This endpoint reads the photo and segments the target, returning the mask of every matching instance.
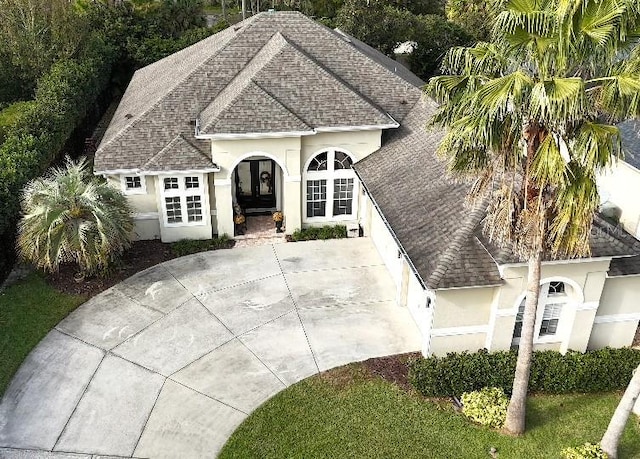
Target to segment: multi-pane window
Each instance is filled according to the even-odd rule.
[[[355,172],[352,168],[353,161],[349,155],[345,152],[333,149],[328,149],[317,154],[310,160],[305,172],[305,177],[307,193],[306,198],[307,207],[306,218],[315,218],[328,220],[334,218],[345,220],[354,217],[357,212],[357,198]]]
[[[327,169],[328,156],[328,152],[324,152],[315,156],[311,161],[308,168],[308,171],[326,171]]]
[[[515,338],[519,338],[521,337],[523,321],[524,312],[525,304],[525,300],[524,298],[519,306],[518,311],[518,313],[517,311],[513,337]]]
[[[127,190],[140,189],[142,188],[142,184],[141,177],[137,176],[126,176],[125,179],[126,188]]]
[[[178,177],[170,177],[168,178],[164,178],[164,189],[166,190],[175,189],[179,189]]]
[[[539,333],[539,336],[550,335],[555,335],[558,327],[558,324],[561,314],[563,304],[547,304],[544,310]]]
[[[561,281],[553,281],[541,285],[539,295],[537,309],[536,331],[535,340],[545,337],[552,337],[562,332],[561,321],[564,320],[562,316],[564,307],[571,303],[574,292],[572,287]],[[520,304],[516,314],[512,345],[518,345],[522,332],[523,320],[526,298],[523,298]]]
[[[165,199],[167,220],[168,223],[182,223],[182,215],[180,197],[176,196],[177,197],[166,197]]]
[[[307,217],[312,217],[325,216],[326,212],[327,189],[327,180],[320,179],[322,180],[307,180]]]
[[[203,217],[202,214],[202,205],[200,196],[186,196],[186,202],[188,222],[195,222],[202,221]]]
[[[339,179],[334,179],[333,209],[333,215],[351,215],[352,211],[353,195],[354,179],[350,178],[341,178]]]
[[[197,177],[185,177],[185,187],[186,189],[199,188],[199,178]]]
[[[334,165],[334,169],[338,170],[339,169],[351,169],[352,165],[352,161],[350,157],[344,152],[336,151],[335,154]]]
[[[549,296],[556,295],[564,295],[565,293],[565,286],[564,282],[556,281],[549,283],[548,294]]]
[[[161,177],[163,188],[161,191],[164,205],[165,219],[165,224],[178,226],[195,225],[203,225],[207,218],[206,199],[206,182],[203,175],[194,175],[188,176],[179,176]]]

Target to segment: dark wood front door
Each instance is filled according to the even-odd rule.
[[[261,159],[259,160],[246,160],[239,163],[237,167],[235,180],[237,201],[244,210],[250,212],[253,210],[257,211],[276,208],[275,185],[275,161],[267,159]]]

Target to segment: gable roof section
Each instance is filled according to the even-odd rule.
[[[438,130],[425,130],[428,121],[435,109],[435,104],[429,100],[422,100],[414,105],[399,129],[393,132],[381,149],[357,163],[354,167],[365,186],[384,216],[424,282],[431,289],[456,287],[497,285],[502,282],[497,266],[475,237],[474,231],[483,213],[481,209],[470,213],[465,207],[466,187],[449,179],[444,166],[435,154],[443,133]]]
[[[421,278],[428,288],[437,289],[500,285],[502,281],[498,265],[522,262],[508,249],[498,248],[487,240],[480,230],[487,206],[483,203],[471,210],[465,206],[468,185],[454,182],[449,178],[445,167],[435,154],[443,134],[435,129],[427,130],[426,126],[435,109],[434,102],[425,100],[414,105],[399,129],[393,132],[381,149],[354,165],[356,171]],[[610,275],[640,274],[640,257],[631,255],[640,254],[640,243],[620,227],[614,227],[597,215],[590,238],[591,257],[613,257]]]
[[[417,87],[361,51],[339,34],[297,12],[268,12],[259,14],[136,72],[96,152],[94,168],[97,173],[119,170],[138,170],[177,136],[181,135],[204,152],[203,143],[195,140],[195,121],[271,40],[278,33],[285,37],[281,54],[273,53],[282,62],[290,61],[308,72],[301,79],[273,60],[261,66],[254,83],[279,104],[269,103],[275,114],[273,121],[239,124],[244,112],[253,109],[249,103],[223,104],[231,111],[226,115],[212,116],[212,120],[226,120],[218,127],[235,133],[243,129],[261,129],[281,132],[296,124],[294,118],[284,115],[283,107],[306,124],[327,125],[327,120],[339,119],[339,111],[357,107],[356,113],[343,112],[341,125],[352,122],[377,125],[387,113],[395,120],[401,121],[421,95]],[[301,93],[317,84],[312,103],[304,103],[306,95]],[[243,90],[261,93],[257,88],[250,88],[246,78]],[[340,86],[338,96],[326,92]],[[283,78],[297,89],[286,88]],[[265,102],[265,94],[258,94],[258,101]],[[265,118],[269,112],[259,113]],[[290,103],[279,98],[290,98]],[[279,129],[278,119],[284,124]],[[313,67],[319,72],[310,72]]]
[[[182,135],[178,135],[168,144],[142,167],[142,171],[149,172],[162,172],[186,170],[218,170],[217,166],[205,155],[197,148],[186,140]]]
[[[622,139],[624,155],[624,161],[640,171],[640,120],[629,120],[618,125]]]

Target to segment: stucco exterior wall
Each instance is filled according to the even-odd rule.
[[[365,236],[370,236],[393,280],[396,290],[396,299],[398,304],[408,308],[422,335],[423,351],[427,355],[432,321],[432,311],[430,302],[428,302],[429,292],[425,290],[406,260],[400,253],[399,247],[383,221],[381,216],[368,196],[363,196],[361,207],[362,215],[362,223]]]
[[[608,201],[618,207],[622,211],[620,222],[627,231],[637,237],[640,237],[640,201],[637,196],[640,196],[640,171],[634,168],[623,161],[616,161],[611,171],[599,176],[597,182],[602,194],[606,200],[608,194]]]
[[[444,336],[432,336],[430,342],[428,355],[443,356],[450,352],[457,352],[468,351],[472,352],[485,348],[486,333],[476,333],[474,334]]]
[[[144,193],[129,194],[123,187],[122,180],[120,175],[111,175],[106,177],[109,184],[125,194],[129,203],[132,207],[134,212],[133,216],[134,222],[134,240],[151,240],[160,238],[160,227],[156,189],[156,176],[142,176],[141,178],[144,182]]]
[[[630,346],[633,341],[640,317],[640,276],[626,276],[622,277],[607,278],[602,294],[599,307],[595,316],[593,329],[588,342],[588,349],[596,349],[608,346],[613,347]]]
[[[535,338],[534,345],[536,349],[556,348],[563,352],[570,349],[580,351],[586,350],[603,289],[610,260],[598,260],[562,263],[544,263],[541,272],[541,282],[562,281],[571,287],[573,291],[569,304],[563,307],[556,335]],[[489,350],[506,350],[511,347],[517,309],[524,295],[527,283],[527,266],[504,266],[503,273],[504,285],[497,291],[496,298],[492,307],[487,343]],[[538,315],[543,314],[539,308]]]
[[[467,327],[486,326],[489,322],[491,306],[497,288],[490,287],[488,288],[465,288],[459,289],[437,290],[436,293],[434,312],[433,325],[432,333],[439,329],[443,329],[455,327]]]
[[[355,157],[355,162],[359,161],[379,149],[381,145],[381,130],[372,130],[370,131],[338,132],[326,133],[322,133],[311,136],[302,137],[302,150],[301,165],[304,166],[314,155],[323,150],[329,148],[337,148],[345,150],[350,153]]]
[[[638,324],[638,320],[633,321],[618,322],[602,323],[595,323],[593,327],[588,345],[588,350],[600,349],[606,347],[625,347],[630,345],[634,337]]]

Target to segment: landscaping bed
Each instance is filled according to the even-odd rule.
[[[367,361],[334,369],[295,384],[272,398],[246,419],[229,440],[221,454],[221,458],[346,457],[490,459],[490,448],[497,448],[497,458],[558,458],[563,448],[589,441],[596,442],[600,439],[620,398],[620,393],[556,395],[539,395],[528,398],[527,433],[517,438],[506,436],[493,429],[473,424],[457,411],[448,398],[427,398],[412,389],[408,382],[405,363],[413,356],[408,354]],[[628,424],[620,444],[619,459],[640,457],[640,431],[636,420]]]

